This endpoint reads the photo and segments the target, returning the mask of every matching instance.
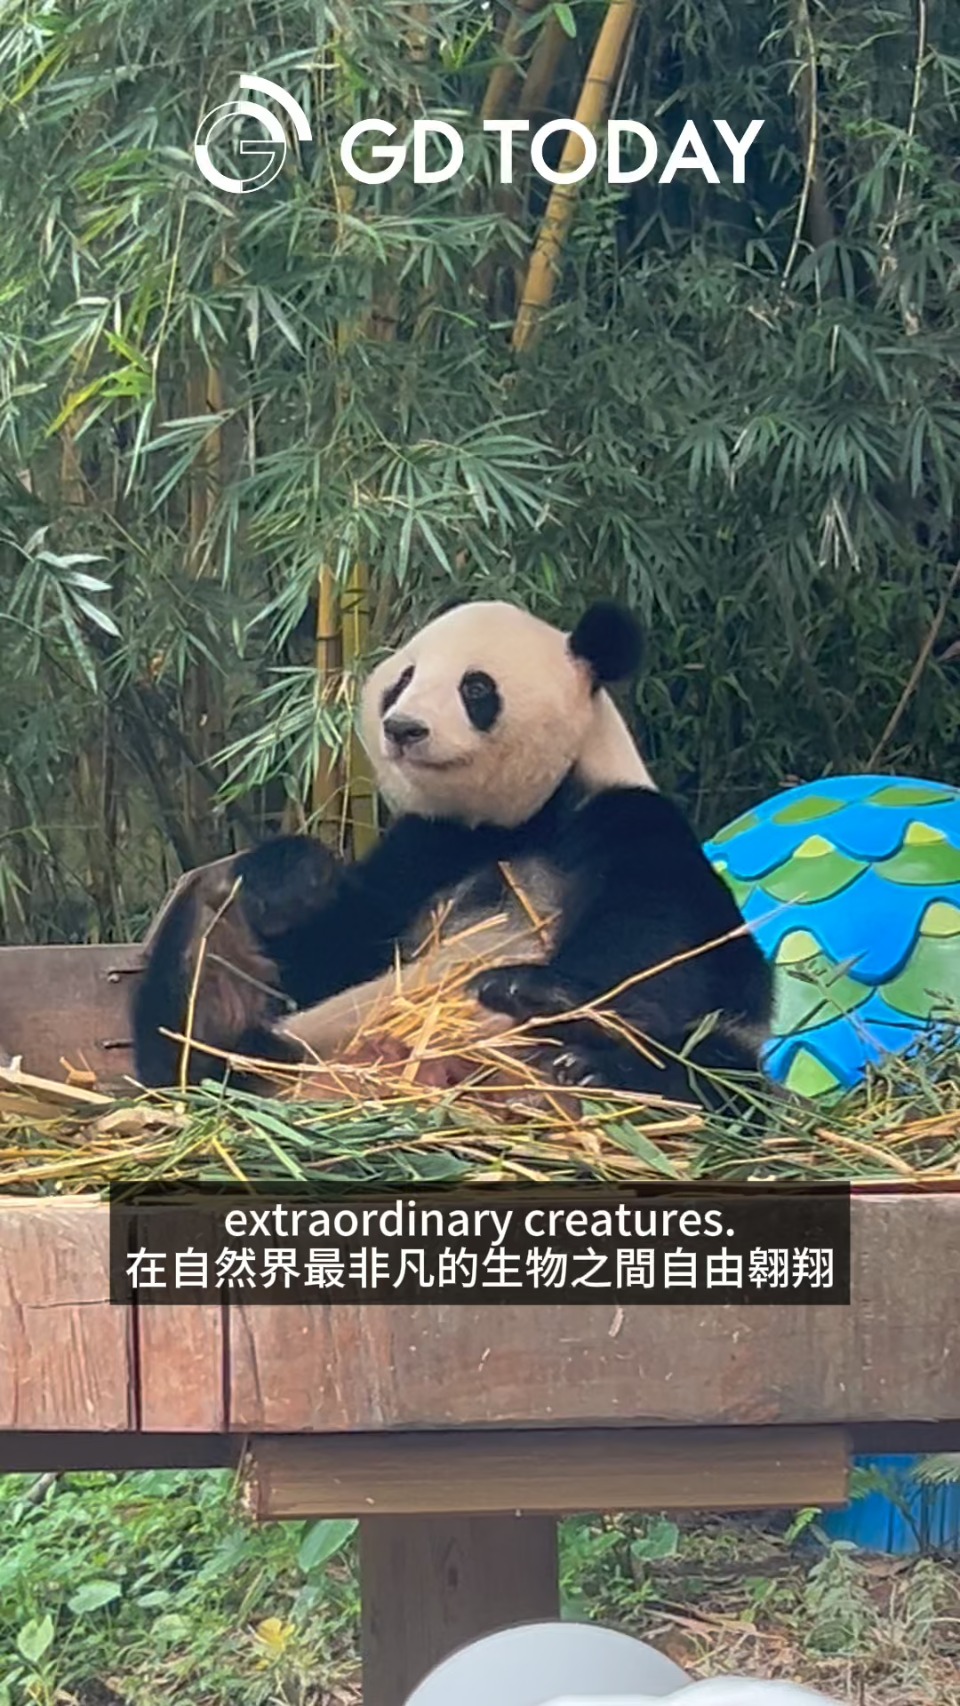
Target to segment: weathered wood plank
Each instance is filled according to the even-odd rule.
[[[54,946],[0,947],[0,1049],[14,1057],[21,1056],[25,1072],[60,1080],[64,1075],[61,1059],[93,1071],[101,1081],[118,1080],[134,1072],[127,1008],[141,952],[138,946]]]
[[[806,1424],[941,1421],[960,1421],[960,1196],[943,1195],[858,1197],[853,1204],[852,1306],[703,1307],[517,1306],[246,1306],[236,1301],[230,1311],[230,1428],[255,1432],[323,1432],[479,1426]]]
[[[93,1201],[0,1200],[0,1430],[124,1430],[135,1425],[132,1361],[132,1310],[109,1303],[109,1241],[107,1212]]]
[[[720,1430],[570,1429],[440,1433],[261,1437],[250,1442],[246,1483],[248,1505],[259,1521],[364,1515],[463,1514],[566,1514],[597,1510],[736,1510],[841,1506],[848,1501],[849,1445],[842,1429],[732,1428]]]
[[[140,1379],[140,1424],[144,1432],[218,1434],[227,1428],[223,1312],[216,1306],[182,1307],[139,1305],[135,1313]]]
[[[138,1353],[140,1427],[145,1431],[219,1433],[225,1429],[227,1413],[224,1304],[176,1305],[151,1302],[147,1294],[136,1306],[134,1314]],[[183,1250],[201,1247],[206,1231],[206,1217],[181,1208],[177,1221]],[[138,1210],[134,1227],[129,1228],[136,1247],[152,1250],[157,1242],[151,1230],[159,1210]]]

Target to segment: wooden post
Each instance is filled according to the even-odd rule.
[[[557,1523],[549,1517],[450,1515],[423,1517],[368,1517],[360,1522],[361,1624],[364,1706],[403,1706],[414,1688],[438,1662],[467,1642],[506,1626],[559,1616]]]

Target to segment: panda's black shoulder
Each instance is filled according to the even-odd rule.
[[[697,907],[724,928],[732,927],[733,896],[711,864],[689,819],[678,803],[650,787],[620,785],[595,792],[565,820],[561,835],[562,863],[592,890],[624,886],[631,891],[639,882],[648,894],[659,894],[666,906]]]
[[[591,794],[580,808],[578,818],[586,811],[595,829],[605,829],[612,844],[627,835],[635,836],[639,830],[655,844],[689,852],[705,858],[701,843],[683,809],[677,801],[651,787],[622,784],[608,787]]]

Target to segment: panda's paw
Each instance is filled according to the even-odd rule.
[[[520,1024],[538,1017],[548,1018],[568,1012],[572,1004],[570,993],[551,975],[548,968],[538,964],[521,963],[498,967],[480,974],[471,981],[470,992],[479,1003],[490,1010],[505,1014]]]
[[[531,1016],[529,967],[522,964],[501,966],[480,974],[471,981],[470,992],[481,1005],[492,1011],[504,1014],[515,1020],[522,1021]]]
[[[584,1089],[592,1087],[602,1087],[604,1082],[604,1073],[599,1069],[596,1056],[587,1049],[568,1048],[553,1058],[552,1071],[556,1082],[563,1087]]]
[[[611,1043],[578,1036],[570,1038],[552,1059],[552,1072],[558,1083],[569,1088],[589,1088],[622,1093],[656,1093],[663,1087],[663,1093],[670,1093],[658,1081],[664,1074],[635,1051]]]

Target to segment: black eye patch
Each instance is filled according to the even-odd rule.
[[[478,731],[487,732],[492,728],[501,712],[502,704],[499,692],[493,679],[483,671],[470,671],[465,674],[460,683],[459,692],[470,722]]]
[[[414,666],[408,666],[402,673],[396,682],[382,694],[380,702],[380,711],[381,717],[385,716],[412,680],[414,673]]]

